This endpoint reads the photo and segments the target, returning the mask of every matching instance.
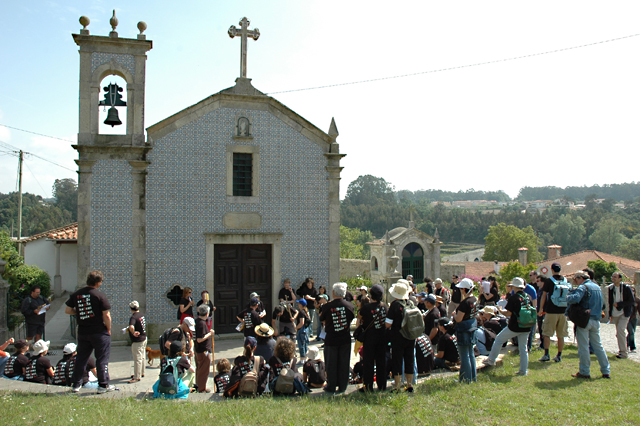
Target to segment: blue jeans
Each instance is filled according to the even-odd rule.
[[[0,376],[3,375],[5,367],[8,361],[11,357],[8,355],[5,357],[0,358]]]
[[[531,349],[533,340],[535,333],[535,331],[536,325],[532,326],[531,331],[529,332],[527,344],[527,349],[530,353]]]
[[[493,344],[492,349],[489,355],[489,359],[494,363],[504,343],[517,336],[519,352],[520,359],[519,374],[526,375],[528,368],[528,356],[527,343],[530,332],[515,332],[506,327],[496,337],[496,339]]]
[[[20,375],[10,378],[3,375],[2,374],[2,378],[9,380],[22,381],[24,380],[24,377],[21,375]]]
[[[461,362],[461,366],[459,375],[459,379],[461,383],[468,383],[477,381],[476,372],[476,365],[474,352],[473,345],[458,345],[458,350]]]
[[[298,347],[300,354],[301,358],[306,356],[308,349],[309,339],[308,328],[304,326],[297,331],[297,339]]]
[[[579,365],[579,373],[585,375],[590,375],[590,364],[589,343],[591,343],[594,352],[598,360],[602,374],[610,374],[610,365],[607,356],[601,343],[600,333],[599,335],[600,323],[598,319],[591,318],[586,328],[576,327],[576,337],[578,345]]]

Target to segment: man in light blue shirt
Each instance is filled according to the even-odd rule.
[[[603,378],[610,379],[610,365],[607,356],[601,343],[600,333],[599,333],[603,307],[602,300],[602,294],[599,286],[591,281],[588,274],[583,271],[579,271],[574,275],[574,280],[578,287],[570,292],[567,298],[567,302],[568,306],[578,303],[582,307],[592,310],[588,324],[583,328],[576,325],[576,336],[578,344],[579,366],[579,372],[571,375],[576,378],[590,379],[590,365],[589,342],[598,360]]]

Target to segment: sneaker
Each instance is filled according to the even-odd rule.
[[[611,378],[610,374],[603,374],[602,377],[604,379],[611,379]]]
[[[557,363],[561,362],[562,360],[561,356],[559,355],[557,355],[557,356],[553,358],[553,361]]]
[[[108,392],[119,391],[119,388],[118,388],[113,385],[109,385],[106,387],[98,387],[97,392],[97,394],[103,394]]]
[[[77,393],[80,392],[81,386],[72,386],[71,390],[73,393]]]
[[[539,360],[541,362],[546,362],[550,361],[550,359],[549,355],[546,354],[542,356]]]
[[[629,353],[636,353],[636,349],[635,348],[633,349],[629,349]]]
[[[414,391],[413,387],[407,387],[406,390],[406,392],[411,393],[415,392]]]
[[[485,358],[482,362],[483,365],[491,366],[495,366],[495,361],[493,361],[489,358]]]
[[[629,357],[627,355],[623,355],[619,353],[615,355],[617,357],[615,358],[621,359],[625,359]]]
[[[591,376],[589,375],[584,375],[579,372],[571,375],[573,376],[571,377],[578,378],[587,379],[591,379]]]
[[[519,371],[516,374],[516,376],[527,376],[527,372],[523,372]]]

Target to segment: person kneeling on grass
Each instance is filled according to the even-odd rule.
[[[322,388],[326,381],[325,363],[319,357],[319,351],[317,346],[313,346],[307,351],[308,359],[303,368],[303,381],[307,386],[309,388]]]
[[[515,337],[518,339],[518,344],[520,360],[520,366],[517,375],[526,376],[528,367],[528,357],[527,342],[531,327],[521,327],[518,322],[518,318],[521,310],[525,303],[532,304],[530,296],[524,292],[525,284],[523,279],[519,277],[515,277],[512,282],[507,287],[508,294],[513,290],[515,293],[509,296],[504,310],[499,311],[509,318],[508,326],[498,334],[488,357],[482,363],[486,365],[495,365],[495,361],[504,343]]]
[[[435,368],[448,368],[447,364],[452,365],[458,364],[460,360],[456,344],[456,337],[453,335],[454,325],[448,317],[438,318],[437,323],[440,333],[442,334],[438,342],[437,351],[434,361],[435,363]]]

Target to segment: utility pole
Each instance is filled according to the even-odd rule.
[[[19,152],[19,190],[18,213],[18,243],[20,248],[21,233],[22,229],[22,175],[23,153],[21,149]]]

